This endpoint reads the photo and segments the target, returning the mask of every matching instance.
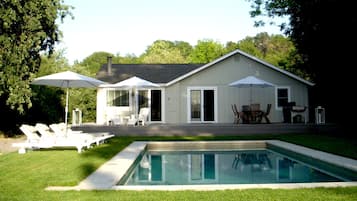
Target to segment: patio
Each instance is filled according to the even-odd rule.
[[[339,129],[337,125],[333,124],[297,124],[283,123],[261,124],[185,124],[152,124],[145,126],[131,126],[109,125],[99,125],[92,123],[88,123],[78,126],[73,126],[72,130],[82,130],[85,132],[110,132],[118,136],[219,136],[228,135],[233,136],[259,134],[290,134],[305,133],[318,134],[337,133]]]

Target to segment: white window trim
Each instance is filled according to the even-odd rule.
[[[193,87],[187,87],[187,123],[217,123],[218,121],[218,97],[217,99],[218,94],[217,93],[218,91],[216,86],[195,86]],[[200,121],[192,121],[191,118],[191,90],[200,90],[202,95],[202,91],[207,90],[213,90],[214,92],[214,121],[204,121],[203,117],[204,115],[203,104],[201,104],[201,117],[202,117]],[[203,97],[201,94],[201,103],[203,103]]]
[[[105,96],[105,102],[106,100],[105,105],[107,107],[130,107],[131,96],[130,95],[130,89],[124,88],[107,88],[109,89],[105,90],[106,95]],[[128,91],[129,100],[127,101],[129,101],[129,105],[127,106],[108,106],[108,93],[112,91]]]
[[[290,86],[279,86],[275,87],[275,109],[280,111],[284,108],[280,107],[278,107],[278,89],[287,89],[288,91],[288,102],[291,102],[291,90]]]

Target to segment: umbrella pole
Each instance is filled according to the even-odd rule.
[[[253,88],[251,84],[250,86],[250,104],[252,104],[252,88]]]
[[[66,130],[65,132],[66,134],[65,136],[67,137],[68,125],[68,98],[69,94],[68,96],[69,92],[68,93],[69,89],[68,91],[69,85],[69,81],[67,80],[66,96],[66,103],[65,114],[66,112],[65,116],[66,115],[64,119],[65,120]]]
[[[67,134],[67,130],[68,118],[68,105],[69,99],[68,101],[69,97],[69,90],[67,86],[66,95],[66,99],[65,114],[65,118],[66,132]]]

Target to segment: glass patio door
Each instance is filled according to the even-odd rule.
[[[208,88],[206,89],[190,89],[188,90],[189,96],[189,112],[188,110],[189,116],[189,122],[212,122],[216,121],[215,115],[216,113],[216,91],[217,90]]]

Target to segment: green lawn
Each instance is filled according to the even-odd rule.
[[[277,190],[263,189],[241,190],[210,191],[206,192],[190,191],[168,192],[170,191],[142,191],[138,192],[132,191],[76,191],[52,192],[43,190],[48,186],[71,186],[75,185],[87,176],[103,163],[109,159],[133,141],[138,140],[234,140],[279,139],[299,144],[354,158],[357,156],[357,147],[356,140],[338,138],[329,136],[309,135],[258,135],[260,136],[234,137],[126,137],[114,138],[107,144],[102,145],[79,154],[74,150],[63,150],[31,151],[22,155],[15,153],[0,155],[0,201],[29,200],[51,200],[71,201],[78,200],[190,200],[282,200],[286,201],[293,200],[339,200],[343,201],[356,200],[357,196],[357,187],[343,188],[325,188],[307,189]]]

